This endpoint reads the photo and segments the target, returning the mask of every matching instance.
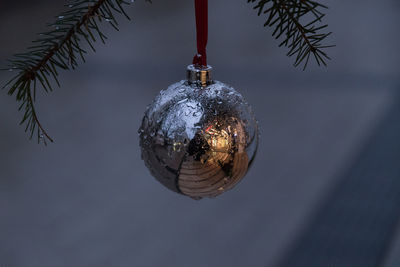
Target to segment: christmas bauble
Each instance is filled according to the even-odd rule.
[[[174,84],[161,92],[147,109],[139,130],[142,158],[153,176],[169,189],[196,199],[207,197],[214,197],[234,187],[244,176],[248,170],[255,156],[258,144],[258,129],[257,122],[251,108],[244,99],[241,94],[231,87],[221,82],[211,80],[211,67],[199,69],[190,64],[187,71],[187,79]]]

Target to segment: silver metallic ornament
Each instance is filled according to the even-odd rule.
[[[191,65],[187,68],[187,79],[174,84],[161,92],[146,110],[139,133],[143,160],[153,176],[166,187],[174,191],[196,199],[204,197],[214,197],[234,187],[244,176],[248,170],[255,156],[258,144],[258,125],[251,108],[240,94],[231,87],[223,83],[211,79],[211,66],[200,70]]]

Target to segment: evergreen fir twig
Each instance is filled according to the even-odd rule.
[[[311,55],[314,57],[318,65],[322,64],[326,66],[326,60],[330,58],[323,49],[334,46],[321,44],[331,33],[322,32],[327,26],[326,24],[317,26],[316,24],[321,22],[324,15],[320,10],[328,7],[317,2],[309,0],[248,0],[249,3],[257,2],[254,8],[258,10],[258,15],[265,14],[268,16],[264,26],[274,27],[273,35],[276,39],[283,38],[279,46],[284,46],[289,48],[288,56],[296,56],[294,65],[299,66],[304,61],[303,71],[307,66]]]
[[[122,6],[130,3],[123,0],[74,0],[67,5],[68,10],[62,13],[57,18],[57,22],[47,25],[53,29],[40,34],[40,37],[34,41],[35,45],[29,47],[27,52],[20,54],[16,54],[10,62],[9,67],[3,70],[19,71],[3,88],[9,87],[8,92],[9,95],[16,95],[16,100],[20,103],[19,110],[23,110],[24,114],[20,124],[25,124],[25,131],[30,133],[30,140],[36,133],[39,144],[41,140],[46,145],[47,141],[54,142],[42,125],[39,120],[35,107],[37,84],[40,84],[46,92],[54,91],[50,81],[52,79],[60,86],[58,79],[58,70],[64,70],[75,69],[78,64],[78,57],[85,61],[84,55],[87,53],[81,46],[82,40],[86,42],[94,52],[95,50],[93,45],[97,37],[104,43],[107,38],[102,32],[98,26],[98,22],[106,21],[114,28],[118,31],[118,23],[114,14],[117,13],[122,14],[129,19]]]

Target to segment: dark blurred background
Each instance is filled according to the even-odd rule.
[[[135,266],[276,266],[333,267],[400,266],[400,146],[399,47],[400,5],[397,0],[322,1],[330,7],[325,18],[333,35],[328,41],[338,46],[329,50],[332,60],[327,68],[311,66],[304,72],[291,66],[293,61],[271,36],[271,30],[263,28],[264,18],[260,18],[246,1],[210,0],[209,62],[215,68],[214,77],[230,84],[240,91],[254,107],[262,131],[258,157],[246,178],[233,190],[217,198],[195,201],[169,191],[152,178],[141,160],[137,133],[144,110],[160,90],[181,79],[195,52],[195,40],[193,0],[153,0],[153,4],[138,0],[126,9],[133,19],[130,23],[121,17],[121,32],[116,32],[106,25],[109,40],[106,45],[97,44],[97,53],[90,53],[86,62],[73,72],[63,72],[60,79],[62,87],[38,101],[38,111],[45,126],[56,141],[45,148],[29,140],[18,123],[22,115],[17,112],[17,103],[3,91],[0,97],[0,267]],[[62,10],[65,0],[16,1],[0,0],[0,61],[3,66],[13,53],[24,51],[38,32]],[[1,84],[10,79],[10,72],[1,72]]]

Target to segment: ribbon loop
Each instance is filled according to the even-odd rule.
[[[208,40],[208,0],[195,0],[196,25],[197,39],[197,53],[193,60],[193,64],[198,67],[207,67],[207,59],[206,48]]]

